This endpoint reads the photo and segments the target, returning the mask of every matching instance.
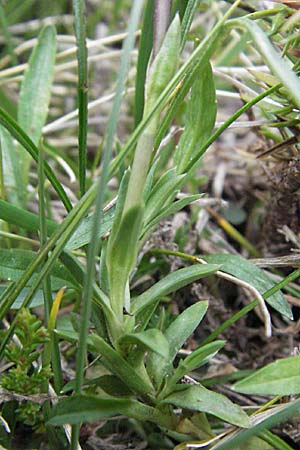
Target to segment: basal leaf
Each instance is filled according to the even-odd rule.
[[[156,302],[159,298],[167,295],[203,277],[211,275],[215,272],[220,269],[219,265],[210,264],[206,265],[200,265],[196,264],[176,271],[171,273],[155,284],[146,291],[133,300],[132,308],[132,312],[136,314],[152,303]]]
[[[248,377],[236,383],[233,387],[235,391],[247,394],[264,395],[291,395],[300,394],[300,355],[278,360],[258,370]]]
[[[190,410],[194,410],[211,414],[225,421],[243,428],[248,428],[251,424],[250,420],[245,412],[237,405],[233,403],[225,396],[207,389],[200,385],[190,386],[178,386],[178,390],[167,396],[162,402],[174,405],[178,407]]]
[[[108,396],[84,395],[75,395],[75,396],[63,399],[58,404],[54,406],[51,413],[51,417],[48,423],[52,425],[62,425],[66,423],[73,424],[78,424],[84,422],[94,422],[105,418],[122,415],[141,421],[151,421],[167,428],[171,428],[172,424],[170,419],[162,414],[155,408],[145,405],[137,400],[112,397]]]
[[[115,375],[121,379],[131,390],[140,394],[147,394],[151,393],[153,389],[150,383],[139,376],[139,375],[123,357],[114,349],[100,337],[95,334],[89,336],[90,341],[96,350],[102,357],[106,367]]]
[[[25,71],[19,98],[18,115],[18,124],[27,134],[37,147],[42,134],[42,128],[46,121],[50,100],[54,71],[56,52],[56,32],[54,26],[47,26],[39,33],[38,41],[30,57],[27,70]],[[18,151],[18,157],[21,159],[22,169],[23,188],[25,193],[28,177],[29,167],[31,160],[30,156],[23,149]]]
[[[195,350],[189,355],[185,358],[181,359],[170,382],[174,383],[181,379],[185,375],[207,363],[210,359],[214,357],[219,350],[225,345],[225,341],[220,341],[220,340],[208,344]]]
[[[213,254],[215,255],[203,256],[203,258],[209,263],[222,264],[222,271],[230,274],[248,283],[256,288],[262,295],[274,286],[273,282],[264,271],[254,265],[250,262],[240,256],[229,254]],[[291,309],[280,290],[272,296],[266,299],[266,302],[270,304],[274,309],[290,319],[293,319]]]
[[[36,257],[36,253],[28,250],[14,249],[2,249],[0,255],[0,279],[10,281],[17,281]],[[77,282],[72,275],[61,263],[57,262],[54,266],[52,272],[52,287],[54,291],[64,286],[77,287]],[[27,285],[31,285],[34,281],[37,275],[34,275]]]
[[[172,364],[178,352],[186,341],[192,334],[203,318],[208,308],[208,302],[202,301],[203,302],[198,302],[187,308],[179,315],[176,318],[166,330],[164,334],[169,344],[169,355],[167,359],[153,353],[149,355],[147,362],[147,370],[150,376],[155,382],[158,387],[162,381],[166,376],[170,376],[172,369]]]
[[[215,122],[217,109],[215,88],[212,70],[209,62],[199,69],[199,73],[192,86],[190,99],[187,104],[187,108],[185,129],[181,136],[175,155],[175,159],[177,164],[177,173],[184,173],[191,159],[194,155],[194,150],[199,148],[210,136],[213,130]]]
[[[130,334],[125,334],[118,340],[118,344],[121,346],[135,345],[145,347],[143,348],[148,349],[162,356],[163,357],[167,358],[169,354],[169,344],[167,340],[161,331],[157,329],[149,329],[142,332]]]
[[[42,130],[47,118],[53,78],[56,52],[56,32],[54,26],[46,26],[39,35],[37,44],[32,53],[28,63],[28,67],[24,75],[24,79],[22,83],[19,101],[18,116],[18,123],[29,136],[33,142],[37,145],[41,136]]]
[[[66,245],[66,250],[72,250],[77,249],[86,245],[90,242],[92,226],[93,226],[94,214],[91,214],[84,218],[75,231]],[[99,231],[98,237],[99,239],[109,233],[111,229],[114,217],[115,211],[114,207],[104,213],[102,222],[101,227]]]

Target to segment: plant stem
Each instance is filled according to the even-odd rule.
[[[75,18],[75,29],[77,48],[78,70],[78,136],[79,158],[79,177],[80,193],[82,197],[85,192],[86,188],[86,157],[87,135],[87,123],[88,111],[87,107],[88,103],[88,74],[87,59],[86,36],[85,11],[85,0],[73,0],[73,6]]]

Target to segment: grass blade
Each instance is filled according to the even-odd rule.
[[[0,124],[9,131],[10,134],[18,141],[38,164],[38,149],[34,143],[24,131],[14,120],[14,119],[1,108],[0,109]],[[64,205],[67,211],[71,211],[72,207],[71,203],[63,187],[55,175],[48,163],[45,160],[44,165],[45,174]]]
[[[97,192],[95,204],[96,204],[91,240],[88,250],[87,269],[87,275],[84,282],[83,295],[85,300],[83,304],[82,317],[80,333],[80,343],[78,348],[76,364],[76,374],[75,391],[78,395],[80,393],[84,378],[84,371],[87,343],[88,326],[91,310],[92,288],[95,271],[95,260],[98,250],[98,233],[101,226],[102,214],[102,208],[109,171],[109,166],[118,119],[122,99],[122,95],[127,75],[129,69],[130,55],[134,45],[134,33],[137,28],[143,4],[142,0],[136,0],[133,4],[129,20],[128,30],[128,34],[124,42],[121,64],[117,85],[115,98],[113,104],[111,115],[108,123],[104,148],[104,156],[101,176],[96,185]],[[71,449],[76,450],[79,434],[79,428],[74,426],[72,434]]]
[[[73,0],[73,6],[75,18],[75,30],[77,49],[78,71],[78,119],[79,123],[78,130],[79,165],[79,183],[81,196],[85,193],[86,187],[86,156],[87,134],[87,123],[88,111],[87,107],[88,101],[88,75],[87,58],[86,37],[85,4],[85,0]]]

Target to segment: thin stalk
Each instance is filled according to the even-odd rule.
[[[44,154],[43,147],[44,146],[40,145],[39,153],[38,166],[38,188],[39,210],[39,220],[40,240],[40,244],[42,248],[47,242],[47,225],[46,220],[45,197],[45,192],[44,159]],[[52,306],[51,283],[50,276],[46,276],[43,283],[44,306],[46,325],[48,323],[50,312]]]
[[[12,117],[8,114],[0,107],[0,124],[6,128],[9,133],[18,141],[38,164],[38,149],[32,141],[28,136]],[[45,174],[60,198],[68,212],[72,209],[72,205],[63,187],[59,181],[51,168],[45,160],[44,165]]]
[[[107,182],[109,175],[109,166],[112,153],[114,138],[117,126],[122,98],[122,94],[129,68],[130,54],[134,46],[135,37],[134,32],[138,26],[139,20],[143,5],[143,1],[136,0],[133,5],[130,15],[128,27],[128,33],[125,40],[122,54],[121,63],[116,92],[111,114],[107,128],[106,138],[104,146],[104,158],[101,176],[96,185],[96,206],[90,244],[88,248],[87,269],[87,274],[84,281],[83,296],[84,300],[83,304],[79,343],[76,362],[75,393],[80,394],[82,390],[82,386],[84,378],[84,370],[86,354],[88,329],[91,311],[91,303],[93,290],[92,286],[95,272],[95,259],[97,255],[99,246],[98,241],[98,233],[101,226],[102,214],[102,207],[104,200]],[[80,426],[76,425],[72,429],[71,450],[77,450]]]
[[[260,254],[252,244],[234,227],[223,217],[211,208],[207,207],[207,211],[211,214],[223,230],[237,242],[248,251],[251,255],[255,257],[259,257],[261,255]]]
[[[79,183],[81,196],[84,195],[86,188],[86,154],[87,140],[88,96],[88,75],[87,56],[86,37],[85,4],[85,0],[73,0],[73,6],[75,18],[75,29],[77,48],[78,72],[78,136],[79,158]]]
[[[234,122],[245,112],[253,106],[274,92],[282,86],[281,83],[268,89],[262,93],[257,96],[253,99],[246,103],[224,122],[200,148],[190,162],[186,170],[190,174],[195,172],[198,168],[201,163],[201,157],[212,143],[215,142],[218,137]]]
[[[44,152],[43,145],[40,145],[38,167],[38,183],[39,205],[40,238],[41,248],[47,243],[47,224],[46,219],[45,196]],[[54,385],[58,393],[63,384],[63,379],[60,361],[60,355],[57,336],[53,335],[50,342],[45,344],[42,360],[43,367],[47,367],[52,362],[52,367],[54,375]],[[53,304],[52,297],[52,291],[50,275],[46,275],[43,284],[44,306],[46,324],[48,325],[51,309]],[[49,382],[45,381],[44,392],[49,392]],[[44,406],[46,413],[50,413],[50,404]],[[45,262],[49,259],[46,255]]]

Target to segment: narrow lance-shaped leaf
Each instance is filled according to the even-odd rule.
[[[208,344],[195,350],[189,355],[185,359],[181,359],[177,367],[173,376],[170,381],[170,384],[175,383],[180,380],[183,376],[196,369],[207,363],[210,359],[214,357],[219,350],[225,345],[225,341],[220,341],[220,340]]]
[[[194,155],[194,151],[200,147],[210,136],[214,127],[217,109],[215,88],[212,70],[209,62],[199,68],[198,74],[192,86],[190,99],[187,105],[186,122],[185,129],[180,139],[175,155],[175,159],[177,163],[177,169],[178,173],[184,173],[191,159]]]
[[[28,67],[24,75],[24,79],[21,86],[18,111],[18,121],[20,125],[29,136],[33,142],[37,145],[42,133],[42,128],[45,124],[48,113],[53,77],[56,52],[56,32],[54,26],[46,26],[39,35],[37,44],[33,51],[28,63]]]
[[[153,353],[148,356],[147,365],[147,369],[148,373],[158,387],[165,377],[170,375],[172,368],[172,363],[178,352],[185,342],[192,334],[203,318],[208,308],[208,302],[203,301],[195,304],[184,310],[170,325],[165,332],[165,336],[169,344],[169,356],[167,359]]]
[[[132,313],[137,314],[149,305],[156,302],[161,297],[163,297],[203,277],[211,275],[215,272],[220,269],[220,265],[211,264],[205,265],[196,264],[191,266],[180,269],[169,274],[133,300],[132,307]]]
[[[20,249],[2,249],[0,255],[0,279],[10,281],[18,281],[22,276],[29,265],[33,262],[36,257],[36,253],[32,251]],[[56,262],[51,272],[52,276],[53,288],[55,291],[65,285],[72,287],[78,287],[77,281],[67,269],[60,263]],[[38,270],[28,282],[26,286],[31,286],[37,277]]]
[[[118,317],[121,318],[123,314],[123,309],[125,306],[125,290],[129,275],[135,263],[137,251],[137,242],[143,215],[143,209],[142,205],[138,205],[128,210],[122,219],[120,226],[114,238],[109,240],[107,255],[107,265],[109,270],[110,282],[110,288],[111,304],[112,308]]]
[[[32,53],[28,63],[28,67],[24,75],[24,79],[21,86],[18,111],[18,122],[21,127],[29,136],[36,146],[42,134],[42,127],[44,126],[48,114],[54,70],[56,51],[56,32],[54,26],[46,26],[39,35],[37,44]],[[28,154],[23,151],[20,154],[24,184],[27,182],[30,160]]]
[[[122,356],[99,336],[92,334],[89,338],[90,341],[102,357],[105,364],[110,371],[115,375],[122,379],[123,382],[131,389],[135,392],[144,395],[150,394],[153,390],[152,386],[138,375],[138,374]]]
[[[157,329],[148,329],[148,330],[141,332],[130,334],[124,334],[118,341],[118,345],[123,346],[127,346],[134,345],[139,346],[152,351],[162,356],[163,357],[167,358],[169,354],[169,344],[167,340],[161,331]]]
[[[222,264],[222,271],[230,274],[248,283],[253,286],[262,294],[263,294],[274,286],[273,282],[263,270],[257,267],[249,261],[237,255],[225,254],[213,254],[215,255],[203,256],[203,258],[209,263]],[[274,309],[290,319],[293,319],[291,309],[281,291],[278,291],[265,301],[270,304]]]
[[[174,392],[165,398],[162,402],[174,405],[178,407],[190,410],[194,410],[211,414],[225,421],[243,428],[250,427],[251,423],[247,415],[239,406],[234,404],[225,396],[207,389],[200,385],[188,386],[180,385],[182,386],[178,386],[177,392]]]
[[[248,377],[236,383],[233,387],[235,391],[247,394],[264,395],[294,395],[300,393],[300,355],[278,360],[258,370]]]
[[[106,418],[116,416],[121,414],[140,421],[148,421],[156,423],[166,428],[171,428],[176,424],[176,419],[171,418],[167,415],[163,415],[159,410],[132,399],[128,399],[112,397],[107,396],[103,398],[93,395],[76,395],[62,400],[52,409],[51,418],[48,423],[54,425],[62,425],[66,423],[73,424],[78,424],[82,422],[94,422]]]

